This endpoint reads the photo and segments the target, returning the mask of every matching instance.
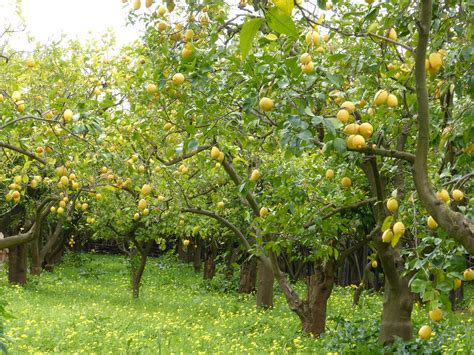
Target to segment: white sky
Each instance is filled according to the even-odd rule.
[[[126,26],[126,17],[131,7],[129,3],[125,9],[121,0],[21,0],[23,18],[27,27],[27,31],[38,41],[46,43],[52,39],[58,39],[63,32],[68,38],[75,39],[100,38],[107,29],[111,29],[116,33],[117,42],[119,46],[134,40],[140,35],[137,27]],[[20,23],[19,19],[15,12],[15,0],[0,0],[0,32],[3,31],[4,23]],[[16,41],[10,41],[10,44],[19,50],[31,50],[34,46],[34,42],[30,43],[21,36],[15,36]]]

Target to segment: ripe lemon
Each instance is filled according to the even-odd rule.
[[[452,191],[452,196],[455,201],[459,201],[463,200],[464,196],[463,192],[457,189],[456,189]]]
[[[386,205],[388,210],[393,213],[393,212],[397,211],[398,208],[398,206],[399,208],[397,199],[393,198],[391,198],[387,201]]]
[[[346,109],[342,109],[340,110],[339,110],[336,117],[337,117],[337,119],[343,123],[347,123],[349,119],[350,115],[348,111]]]
[[[341,185],[345,188],[349,188],[352,184],[352,182],[350,178],[348,177],[343,177],[341,180]]]
[[[359,127],[359,134],[363,136],[366,140],[367,139],[371,136],[373,132],[373,128],[371,124],[366,122],[363,122]]]
[[[419,337],[424,340],[426,340],[430,338],[431,337],[432,329],[430,326],[426,325],[425,325],[421,327],[418,333]]]
[[[429,317],[432,321],[437,322],[441,321],[443,317],[443,315],[442,311],[438,308],[435,309],[429,312]]]
[[[267,112],[272,110],[274,106],[273,100],[267,97],[264,97],[260,100],[259,105],[262,110],[263,111]]]
[[[430,229],[436,229],[438,226],[438,224],[432,216],[429,216],[427,219],[427,224]]]
[[[328,169],[325,174],[326,178],[328,179],[332,179],[334,176],[334,171],[332,169]]]

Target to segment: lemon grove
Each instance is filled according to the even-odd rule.
[[[337,286],[355,284],[353,304],[358,304],[367,287],[384,294],[370,330],[381,346],[425,346],[423,342],[444,342],[436,329],[463,317],[457,312],[474,277],[471,257],[474,252],[474,231],[472,201],[473,110],[471,89],[474,52],[468,38],[471,13],[465,2],[399,1],[380,2],[259,0],[234,4],[223,1],[134,1],[122,1],[129,24],[143,26],[143,35],[114,53],[106,50],[114,44],[113,36],[104,36],[100,42],[61,41],[37,46],[32,53],[15,52],[10,45],[17,32],[7,25],[1,36],[0,75],[0,189],[4,196],[0,205],[0,250],[8,249],[8,282],[29,287],[29,279],[54,287],[54,276],[45,276],[43,270],[54,271],[68,247],[80,250],[96,240],[105,240],[127,256],[132,298],[140,298],[140,289],[150,253],[174,252],[212,283],[222,262],[228,283],[235,267],[240,269],[239,292],[254,293],[257,310],[266,310],[273,327],[285,318],[275,318],[285,299],[287,315],[294,313],[306,346],[335,327],[330,310],[333,297],[349,296]],[[171,352],[180,350],[164,340]],[[272,351],[271,344],[259,350]]]

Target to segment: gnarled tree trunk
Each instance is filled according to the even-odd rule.
[[[27,281],[27,244],[21,244],[10,248],[9,259],[9,267],[8,278],[10,283],[24,285]]]
[[[257,265],[257,283],[258,283],[256,296],[257,300],[257,308],[273,308],[273,289],[274,277],[272,267],[268,258],[263,256],[258,259]]]
[[[198,236],[194,238],[195,242],[194,246],[193,263],[194,271],[197,273],[201,271],[202,265],[201,257],[202,249],[202,240],[200,236]]]
[[[254,292],[256,288],[257,263],[256,258],[252,254],[250,257],[245,259],[241,265],[240,275],[239,288],[239,293],[246,293],[248,294]]]

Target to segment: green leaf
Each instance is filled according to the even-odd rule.
[[[317,3],[320,8],[324,10],[326,10],[326,0],[317,0]]]
[[[243,26],[240,35],[240,48],[242,59],[244,61],[248,54],[252,44],[254,38],[256,34],[260,28],[263,22],[263,18],[254,18],[245,22]]]
[[[393,220],[393,216],[387,216],[384,221],[381,228],[381,231],[384,232],[389,229],[391,225]]]
[[[422,293],[425,291],[426,285],[426,281],[418,279],[415,279],[411,284],[411,291],[415,293]]]
[[[267,12],[266,17],[268,25],[271,29],[279,33],[284,34],[295,37],[298,36],[298,32],[292,18],[284,12],[275,6],[274,8]]]
[[[294,0],[275,0],[274,2],[277,8],[278,8],[286,14],[289,15],[291,15],[294,7]]]

